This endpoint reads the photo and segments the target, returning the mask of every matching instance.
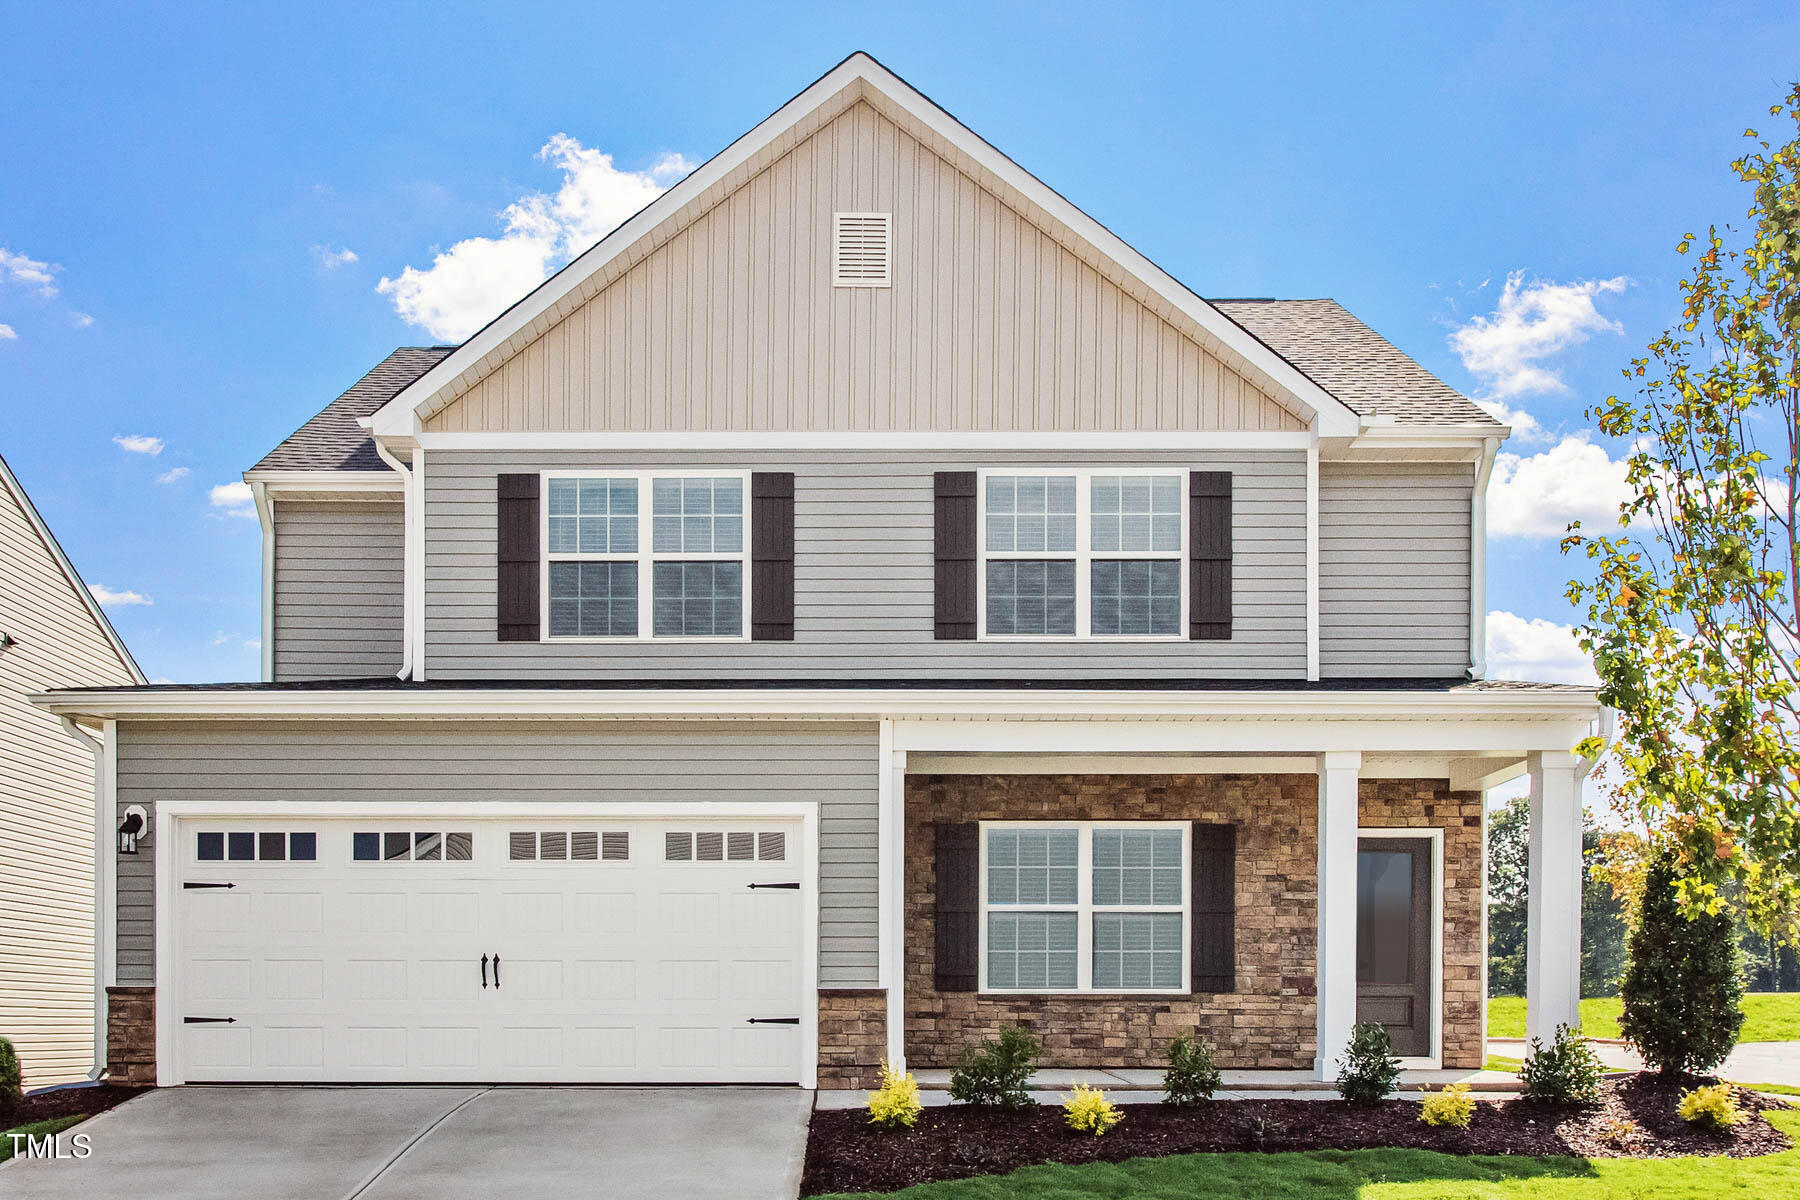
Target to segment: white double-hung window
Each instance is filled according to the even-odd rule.
[[[1183,822],[986,822],[981,825],[981,991],[1003,992],[1189,992],[1190,824]]]
[[[983,637],[1180,638],[1186,626],[1186,496],[1180,471],[1100,469],[1048,471],[983,471],[979,492],[981,553],[980,604]]]
[[[747,473],[653,472],[545,473],[542,540],[544,548],[543,628],[551,641],[632,638],[744,639],[749,602]]]

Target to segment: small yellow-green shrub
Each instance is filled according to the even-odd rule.
[[[1066,1122],[1072,1130],[1101,1136],[1116,1126],[1123,1118],[1123,1113],[1107,1098],[1102,1090],[1077,1083],[1072,1093],[1065,1096],[1063,1105]]]
[[[1419,1119],[1429,1126],[1451,1126],[1459,1128],[1467,1128],[1472,1120],[1475,1103],[1469,1094],[1470,1088],[1466,1082],[1459,1082],[1427,1095],[1423,1101]]]
[[[881,1063],[880,1086],[869,1093],[868,1104],[871,1123],[888,1129],[909,1128],[914,1126],[922,1110],[919,1087],[911,1072],[896,1075],[887,1061]]]
[[[1744,1114],[1738,1105],[1729,1084],[1720,1083],[1715,1085],[1698,1087],[1683,1093],[1678,1104],[1678,1113],[1683,1120],[1714,1131],[1719,1131],[1736,1125],[1744,1120]]]

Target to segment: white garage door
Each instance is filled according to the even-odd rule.
[[[505,822],[444,817],[428,820],[182,820],[174,826],[181,849],[175,901],[179,1064],[187,1081],[793,1082],[801,1078],[802,1008],[812,993],[803,976],[803,847],[799,823],[775,820],[611,821],[556,819]]]

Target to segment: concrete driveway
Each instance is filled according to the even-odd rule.
[[[1744,1084],[1778,1084],[1800,1088],[1800,1042],[1777,1042],[1740,1043],[1735,1047],[1718,1073],[1721,1077]],[[1615,1043],[1589,1042],[1606,1067],[1624,1070],[1642,1070],[1642,1060],[1628,1047]],[[1488,1053],[1522,1059],[1527,1044],[1521,1039],[1488,1039]]]
[[[629,1196],[636,1200],[733,1198],[743,1200],[791,1200],[798,1193],[812,1093],[798,1089],[720,1088],[183,1087],[152,1092],[76,1127],[89,1135],[93,1151],[85,1160],[15,1160],[0,1167],[0,1199],[91,1200],[156,1197],[280,1200],[494,1200],[505,1197]]]

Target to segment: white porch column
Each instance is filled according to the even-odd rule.
[[[1320,1080],[1335,1079],[1338,1061],[1346,1051],[1356,1016],[1356,941],[1358,786],[1362,760],[1360,752],[1330,752],[1318,756],[1319,841],[1318,848],[1318,934],[1316,979],[1317,1005],[1317,1054],[1314,1071]]]
[[[1527,945],[1527,1037],[1549,1040],[1559,1024],[1579,1025],[1582,841],[1582,814],[1577,757],[1567,752],[1532,752],[1527,760],[1531,786],[1529,815]]]
[[[878,918],[879,922],[879,985],[885,989],[886,1057],[894,1072],[905,1073],[904,1013],[905,1009],[905,797],[906,751],[894,748],[893,721],[882,721],[879,764],[880,773],[879,788],[878,856],[880,863]]]

